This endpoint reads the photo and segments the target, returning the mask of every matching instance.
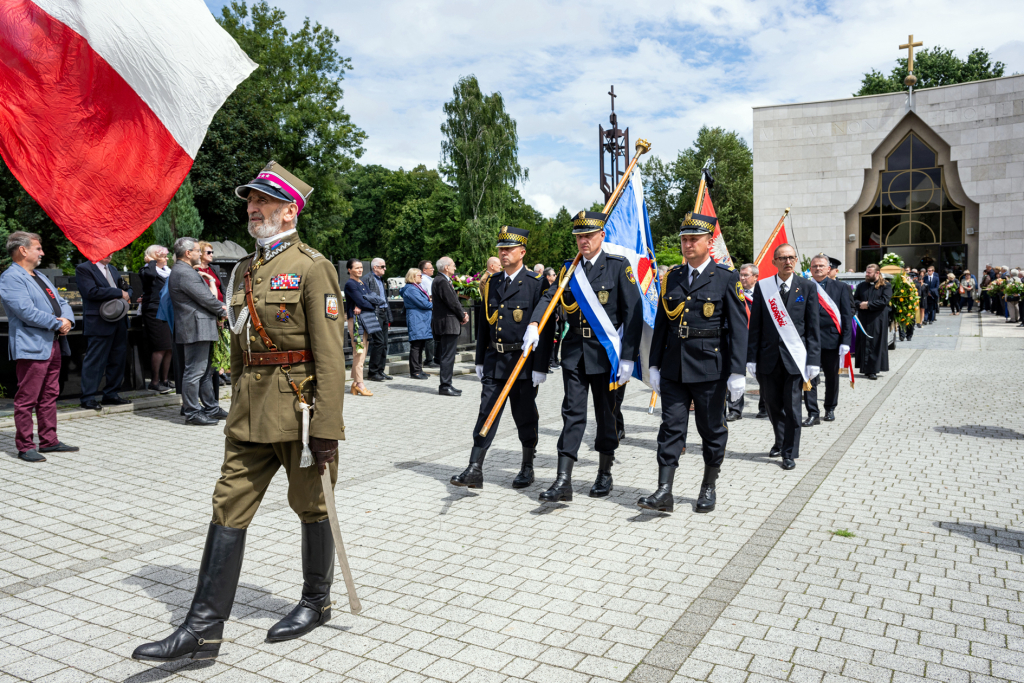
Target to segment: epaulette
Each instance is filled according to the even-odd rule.
[[[304,243],[300,242],[298,245],[299,250],[313,260],[315,260],[318,258],[322,258],[322,254],[316,250]]]
[[[541,274],[540,274],[530,271],[534,279],[539,279],[541,278]]]
[[[622,260],[626,260],[625,257],[620,255],[612,254],[606,252],[605,255],[607,259]]]
[[[677,264],[673,265],[668,268],[668,272],[672,272],[672,271],[682,267],[682,264]]]
[[[735,270],[734,266],[716,262],[716,266],[719,268],[729,271],[733,271]]]

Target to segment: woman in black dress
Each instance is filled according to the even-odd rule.
[[[168,265],[168,248],[154,244],[147,248],[145,254],[145,264],[139,273],[143,284],[143,295],[139,298],[148,344],[151,351],[151,365],[152,379],[147,388],[165,395],[172,390],[168,382],[172,356],[172,338],[168,324],[156,317],[161,295],[171,271]]]

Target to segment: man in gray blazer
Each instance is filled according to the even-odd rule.
[[[183,408],[187,424],[201,426],[215,425],[228,415],[220,406],[212,380],[211,352],[213,343],[218,340],[218,319],[226,315],[226,308],[211,291],[194,268],[201,260],[201,253],[196,240],[190,237],[181,237],[174,242],[175,264],[168,279],[167,285],[174,310],[174,328],[175,342],[184,345],[184,369],[182,383]]]

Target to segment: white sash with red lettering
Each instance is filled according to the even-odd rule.
[[[822,285],[816,282],[819,299],[819,301],[834,323],[840,335],[842,335],[842,331],[838,308],[834,301],[830,298]]]
[[[806,365],[806,349],[799,335],[785,306],[775,276],[758,281],[763,294],[773,322],[779,335],[798,367],[805,382],[809,382]]]

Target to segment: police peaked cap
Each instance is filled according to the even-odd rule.
[[[717,218],[711,217],[691,212],[685,214],[679,235],[709,235],[713,234]]]
[[[277,199],[287,202],[297,203],[299,214],[304,209],[306,201],[312,192],[313,188],[289,172],[274,161],[270,161],[250,183],[236,187],[235,193],[239,198],[247,199],[250,190],[254,189]]]
[[[512,247],[519,246],[526,247],[529,234],[528,230],[512,226],[501,226],[497,239],[497,247]]]
[[[585,211],[581,211],[572,218],[573,227],[572,234],[586,234],[603,230],[607,218],[607,214],[599,212]]]
[[[837,269],[843,264],[839,259],[829,256],[823,252],[821,252],[817,254],[812,258],[824,258],[828,260],[830,265],[830,269]]]

